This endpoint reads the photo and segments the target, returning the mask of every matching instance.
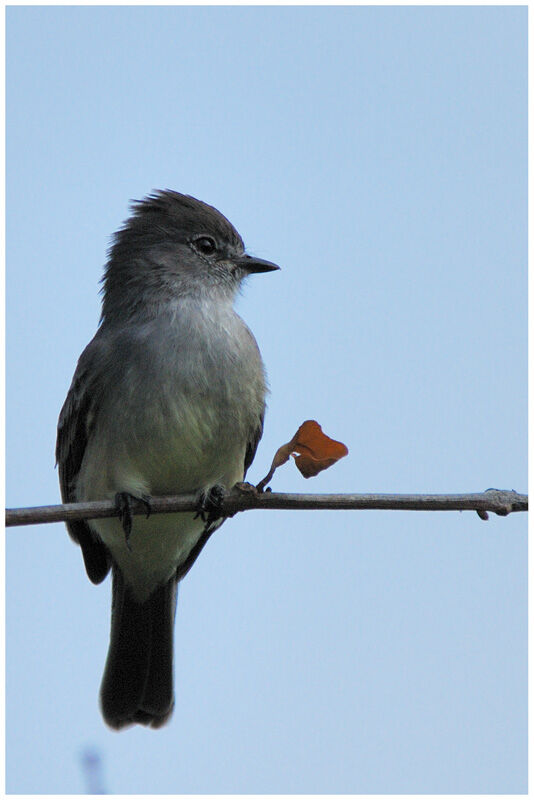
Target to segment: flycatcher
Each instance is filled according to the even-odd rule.
[[[150,507],[150,497],[194,492],[206,499],[213,487],[229,488],[243,479],[253,459],[262,434],[266,391],[265,371],[255,338],[232,306],[244,277],[279,269],[274,263],[246,255],[240,234],[218,210],[194,198],[168,190],[159,191],[132,205],[133,214],[115,235],[104,274],[102,315],[97,333],[82,354],[59,419],[56,454],[63,502],[115,499],[120,517],[66,523],[70,535],[81,547],[88,577],[99,584],[111,569],[113,581],[110,643],[100,694],[103,717],[116,730],[134,723],[158,727],[168,721],[174,706],[173,673],[173,636],[177,583],[192,566],[217,523],[207,526],[198,515],[183,513],[131,517],[130,500],[137,497]]]

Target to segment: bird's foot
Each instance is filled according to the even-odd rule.
[[[204,533],[211,533],[215,528],[215,522],[219,520],[223,516],[222,511],[222,506],[226,491],[225,487],[219,484],[216,484],[208,489],[201,491],[199,497],[197,505],[197,509],[194,519],[200,518],[205,524]]]
[[[152,510],[150,498],[147,494],[137,497],[127,492],[118,492],[115,496],[115,505],[124,531],[127,548],[131,551],[131,547],[129,541],[131,533],[133,520],[132,507],[132,501],[138,501],[144,504],[147,510],[146,518],[148,519]]]

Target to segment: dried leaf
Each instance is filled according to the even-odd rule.
[[[299,428],[291,441],[281,446],[275,454],[269,473],[257,486],[258,491],[262,491],[271,479],[277,467],[287,462],[290,456],[295,457],[295,462],[302,475],[306,478],[312,477],[332,465],[338,460],[348,454],[348,449],[344,444],[332,439],[322,432],[321,426],[314,420],[307,420]]]
[[[321,426],[315,420],[308,420],[301,425],[297,432],[293,449],[300,455],[294,456],[297,467],[306,479],[316,475],[321,471],[329,467],[348,454],[348,449],[344,444],[332,439],[323,433]]]

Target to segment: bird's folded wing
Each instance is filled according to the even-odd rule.
[[[59,417],[56,448],[56,460],[58,466],[62,499],[64,503],[76,502],[75,488],[90,432],[98,412],[98,397],[95,391],[95,370],[91,369],[94,363],[94,356],[97,346],[94,339],[88,346],[80,358],[71,386]],[[66,523],[70,536],[81,546],[87,574],[93,583],[100,583],[108,574],[111,564],[110,556],[105,546],[92,531],[85,521],[72,521]]]

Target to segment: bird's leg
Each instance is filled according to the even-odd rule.
[[[150,516],[152,508],[151,507],[150,496],[144,495],[137,497],[127,492],[118,492],[115,496],[115,503],[120,521],[124,531],[127,548],[131,550],[129,539],[131,534],[133,518],[132,511],[132,500],[137,500],[143,503],[147,510],[146,519]]]
[[[222,505],[226,492],[226,488],[218,483],[206,490],[201,491],[199,497],[197,505],[197,509],[194,519],[200,518],[205,524],[204,533],[211,533],[214,529],[214,523],[222,517]]]

